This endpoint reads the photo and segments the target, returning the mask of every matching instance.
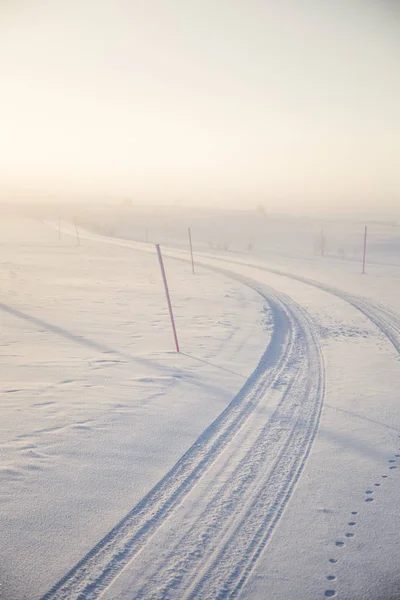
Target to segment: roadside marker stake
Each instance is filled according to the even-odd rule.
[[[192,271],[193,275],[195,272],[194,263],[193,252],[192,243],[191,230],[189,226],[188,229],[189,241],[191,257]]]
[[[367,226],[365,226],[364,243],[363,262],[363,267],[362,274],[365,274],[366,257],[367,243]]]
[[[76,216],[75,218],[74,216],[74,221],[76,232],[78,246],[80,246],[80,241],[78,229]]]
[[[164,265],[160,245],[156,243],[156,248],[159,262],[163,280],[164,286],[170,317],[174,337],[176,349],[178,353],[180,352],[177,334],[170,297],[168,285]]]

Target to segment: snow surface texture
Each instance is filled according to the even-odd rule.
[[[185,263],[166,262],[182,351],[181,355],[175,353],[157,258],[90,242],[78,248],[73,238],[65,237],[60,241],[51,229],[33,222],[9,221],[2,224],[1,304],[2,420],[1,434],[0,493],[1,508],[0,597],[8,600],[40,597],[120,520],[162,477],[231,400],[253,370],[268,343],[271,328],[269,307],[256,292],[227,278],[206,272],[193,276]]]
[[[106,536],[80,550],[80,561],[62,558],[70,567],[43,598],[145,598],[260,598],[295,599],[336,597],[348,600],[366,598],[399,598],[400,583],[397,556],[400,519],[398,512],[400,441],[399,384],[400,319],[397,313],[399,267],[377,264],[368,268],[368,276],[361,277],[358,263],[298,257],[286,262],[278,251],[275,258],[205,250],[195,244],[197,271],[195,277],[229,281],[235,289],[256,291],[269,304],[264,321],[264,339],[241,345],[242,355],[233,369],[236,353],[232,339],[226,344],[234,350],[225,368],[235,371],[248,364],[245,384],[229,404],[243,382],[218,404],[219,411],[187,415],[186,428],[203,416],[198,432],[178,451],[172,469],[164,462],[159,475],[138,495],[141,500],[123,519],[116,517]],[[81,230],[82,246],[75,249],[81,261],[86,252],[132,259],[138,249],[147,274],[148,257],[154,258],[154,247],[148,244],[108,238]],[[73,512],[69,515],[76,547],[92,535],[94,522],[102,521],[111,507],[94,496],[89,500],[97,506],[93,522],[75,523],[81,516]],[[260,315],[266,314],[262,304],[251,295],[253,304],[243,305],[235,321],[239,331],[261,332]],[[131,483],[139,466],[147,477],[160,466],[147,461],[138,448],[124,475]],[[163,253],[177,262],[168,261],[168,272],[190,271],[187,251],[170,248]],[[28,567],[35,568],[31,546],[18,576],[26,582]],[[158,432],[169,445],[178,446],[162,421]],[[71,552],[72,533],[59,530],[65,552]],[[62,237],[67,245],[73,243],[74,228],[64,223]],[[151,438],[147,447],[157,462],[157,439]],[[270,341],[254,373],[250,374],[266,344],[265,329]],[[120,506],[126,501],[126,492],[118,481]],[[55,525],[50,515],[43,523],[43,533]],[[115,488],[107,498],[114,503],[119,494]],[[183,403],[177,403],[177,421],[182,417]],[[213,375],[208,370],[201,374],[208,383]],[[54,540],[46,539],[49,548],[54,554]],[[53,244],[56,231],[47,234]],[[93,459],[85,477],[94,470]],[[102,478],[101,469],[92,478]],[[90,450],[99,452],[95,442]]]

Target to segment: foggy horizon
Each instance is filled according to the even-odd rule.
[[[191,1],[113,2],[109,1],[21,1],[0,6],[0,61],[3,78],[0,150],[1,169],[0,202],[86,202],[131,200],[136,204],[252,209],[262,203],[270,212],[389,212],[397,210],[400,175],[397,164],[400,148],[400,74],[396,63],[400,52],[400,8],[396,3],[353,0],[342,4],[326,0],[301,3],[289,0],[280,3]]]

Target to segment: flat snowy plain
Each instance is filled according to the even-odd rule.
[[[71,599],[224,598],[295,600],[326,598],[393,600],[400,597],[400,518],[398,508],[400,488],[400,318],[399,314],[400,266],[380,259],[361,276],[359,262],[328,257],[288,257],[254,252],[225,252],[196,245],[196,272],[193,276],[183,243],[163,247],[182,352],[175,353],[154,245],[92,233],[81,228],[81,246],[77,246],[73,226],[63,222],[60,240],[56,223],[6,218],[1,224],[1,358],[2,366],[0,597],[5,600]]]

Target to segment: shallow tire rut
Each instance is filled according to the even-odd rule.
[[[43,596],[41,600],[83,598],[87,599],[98,598],[105,589],[110,585],[120,572],[140,551],[174,511],[239,431],[264,397],[268,389],[273,388],[293,355],[299,333],[299,328],[296,317],[280,296],[253,281],[228,272],[224,273],[249,285],[262,295],[269,303],[273,314],[274,326],[271,340],[257,367],[238,394],[223,412],[203,433],[195,443],[166,475],[128,515],[123,519],[72,569],[50,590]]]
[[[246,581],[280,517],[304,465],[317,430],[324,392],[324,365],[318,342],[311,323],[304,311],[291,302],[291,310],[298,327],[297,341],[291,359],[286,366],[286,374],[291,380],[274,412],[261,429],[253,443],[231,472],[227,480],[215,484],[216,489],[204,506],[197,518],[169,552],[164,551],[161,560],[148,560],[146,564],[152,564],[150,572],[146,569],[146,577],[141,577],[140,572],[135,572],[135,580],[128,597],[155,600],[166,598],[232,598],[236,596]]]

